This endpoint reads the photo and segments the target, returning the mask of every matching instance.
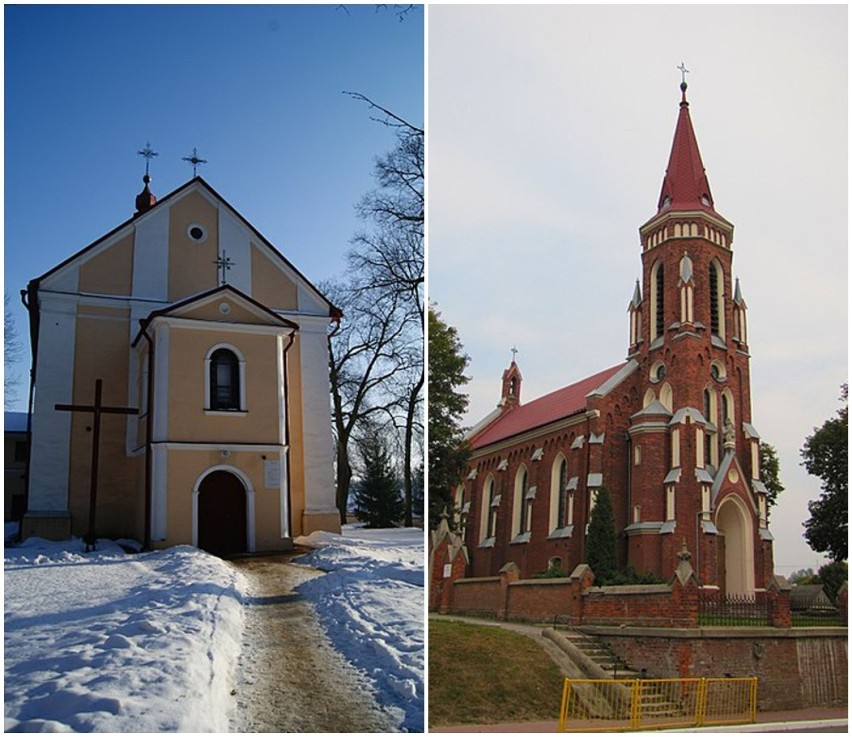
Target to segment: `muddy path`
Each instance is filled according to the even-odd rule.
[[[230,725],[234,732],[381,732],[398,731],[396,721],[377,706],[369,683],[332,646],[317,618],[312,604],[294,591],[299,584],[323,573],[291,562],[294,554],[232,560],[231,564],[247,577],[249,598],[245,606],[245,626],[236,682],[236,706]]]

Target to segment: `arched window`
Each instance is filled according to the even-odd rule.
[[[712,260],[709,266],[709,297],[711,334],[725,339],[725,324],[723,302],[723,276],[720,264],[716,260]]]
[[[564,456],[560,453],[554,462],[551,477],[551,530],[563,528],[568,524],[568,506],[567,497],[568,493],[567,486],[568,478],[567,474],[568,468],[567,461]]]
[[[673,394],[671,386],[668,382],[665,382],[660,389],[660,402],[669,412],[673,412]]]
[[[662,262],[657,262],[652,269],[651,279],[652,283],[652,326],[653,330],[652,339],[658,338],[664,334],[664,323],[665,319],[664,304],[664,268]]]
[[[226,348],[218,348],[209,357],[209,410],[228,411],[241,410],[240,375],[240,361],[234,352]]]
[[[484,483],[481,504],[480,533],[480,543],[495,536],[497,506],[496,504],[494,482],[493,476],[489,475]]]
[[[530,531],[530,527],[531,507],[532,499],[527,499],[528,485],[528,473],[525,466],[521,466],[516,475],[515,483],[513,511],[514,523],[514,528],[513,532],[515,536],[524,534]]]
[[[715,391],[710,387],[705,387],[704,392],[704,414],[707,422],[712,424],[705,429],[704,456],[704,465],[717,466],[717,453],[718,447],[716,442],[718,421],[717,414],[717,396]]]

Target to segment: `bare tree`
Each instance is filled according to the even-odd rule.
[[[23,355],[23,347],[21,341],[10,306],[10,298],[8,293],[4,293],[4,407],[9,408],[17,397],[17,388],[20,381],[20,375],[14,372],[15,365],[20,361]]]
[[[374,171],[377,187],[363,198],[358,208],[360,216],[373,227],[356,235],[349,257],[350,266],[359,276],[361,292],[380,302],[393,296],[395,307],[406,312],[405,323],[412,328],[405,351],[408,369],[397,395],[402,424],[403,480],[406,526],[412,525],[416,438],[424,426],[420,418],[425,380],[423,353],[425,309],[424,304],[424,172],[424,131],[361,94],[349,92],[350,96],[365,103],[381,115],[373,119],[395,130],[397,143],[390,152],[376,161]]]
[[[394,416],[398,398],[390,389],[396,384],[397,377],[407,369],[408,358],[400,347],[409,328],[405,313],[396,308],[396,299],[377,301],[369,299],[356,281],[323,285],[323,290],[346,314],[339,331],[329,336],[330,371],[333,424],[336,447],[336,499],[341,521],[345,521],[352,475],[350,452],[361,426],[379,428]]]

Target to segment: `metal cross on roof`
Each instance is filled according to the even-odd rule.
[[[219,270],[221,270],[220,285],[222,286],[227,283],[227,279],[226,272],[231,269],[233,263],[230,258],[228,258],[225,251],[223,250],[221,255],[214,262],[217,266],[217,276]]]
[[[147,142],[145,148],[138,151],[138,155],[143,156],[146,160],[146,176],[150,175],[149,174],[149,165],[151,158],[160,155],[153,150],[149,142]]]
[[[517,348],[513,346],[513,347],[511,350],[511,352],[513,356],[512,361],[515,362],[515,359],[518,352],[519,352]]]
[[[681,72],[682,76],[682,84],[685,84],[685,74],[690,72],[689,71],[685,66],[684,62],[682,61],[681,65],[676,68]]]
[[[193,177],[196,177],[197,164],[204,164],[208,161],[198,157],[196,148],[194,146],[191,157],[182,157],[182,160],[192,164],[193,170]]]

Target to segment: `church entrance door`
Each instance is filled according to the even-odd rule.
[[[199,487],[198,504],[198,547],[215,555],[224,556],[247,552],[247,527],[246,490],[239,478],[228,471],[214,471],[204,478]]]
[[[751,525],[741,502],[737,497],[730,495],[720,505],[716,518],[716,525],[724,542],[718,548],[719,564],[718,572],[725,577],[720,580],[720,586],[728,594],[752,594],[754,590],[754,555]]]

